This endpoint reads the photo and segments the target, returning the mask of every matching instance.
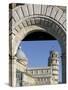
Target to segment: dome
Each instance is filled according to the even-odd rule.
[[[27,58],[23,51],[22,50],[20,46],[17,51],[17,57],[18,59],[22,59],[27,60]]]

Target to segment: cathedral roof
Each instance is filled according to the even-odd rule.
[[[17,58],[19,59],[21,59],[24,60],[22,59],[27,60],[27,58],[23,51],[22,50],[20,46],[17,51]]]

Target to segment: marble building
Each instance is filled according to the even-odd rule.
[[[16,55],[17,59],[16,64],[16,86],[23,86],[38,85],[44,85],[49,84],[47,85],[52,84],[58,84],[59,82],[59,57],[58,52],[54,51],[55,50],[50,51],[50,54],[48,60],[48,67],[41,67],[29,68],[28,65],[28,60],[24,53],[25,52],[22,52],[21,48],[19,48]]]
[[[22,40],[31,33],[39,31],[39,32],[48,33],[52,36],[55,37],[59,44],[61,49],[61,53],[62,75],[62,83],[66,83],[66,31],[66,13],[66,6],[62,6],[46,5],[34,4],[16,3],[13,3],[9,4],[9,85],[14,87],[18,86],[27,85],[41,85],[42,83],[45,84],[54,84],[58,83],[58,57],[57,52],[51,51],[48,60],[48,67],[44,67],[30,68],[28,66],[28,59],[25,55],[23,51],[19,50],[18,49],[19,46]],[[45,72],[45,76],[44,74]],[[26,78],[28,79],[25,79]]]

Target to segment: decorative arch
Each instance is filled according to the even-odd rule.
[[[17,49],[21,41],[22,40],[29,34],[27,33],[31,33],[30,32],[38,30],[46,32],[50,34],[55,37],[58,41],[61,47],[62,53],[62,69],[63,67],[62,76],[62,80],[64,84],[66,81],[66,12],[63,11],[63,10],[56,6],[52,6],[40,5],[32,5],[34,4],[30,5],[25,4],[23,5],[19,5],[12,9],[12,15],[10,17],[10,28],[9,26],[10,34],[9,36],[10,42],[9,41],[10,47],[11,45],[12,43],[12,48],[11,46],[10,48],[10,52],[9,52],[12,57],[15,56],[16,52],[17,54]],[[13,81],[13,86],[15,85]]]

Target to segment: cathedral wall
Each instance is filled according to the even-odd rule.
[[[25,72],[26,70],[26,66],[23,65],[16,61],[16,69],[17,69],[22,72]]]

